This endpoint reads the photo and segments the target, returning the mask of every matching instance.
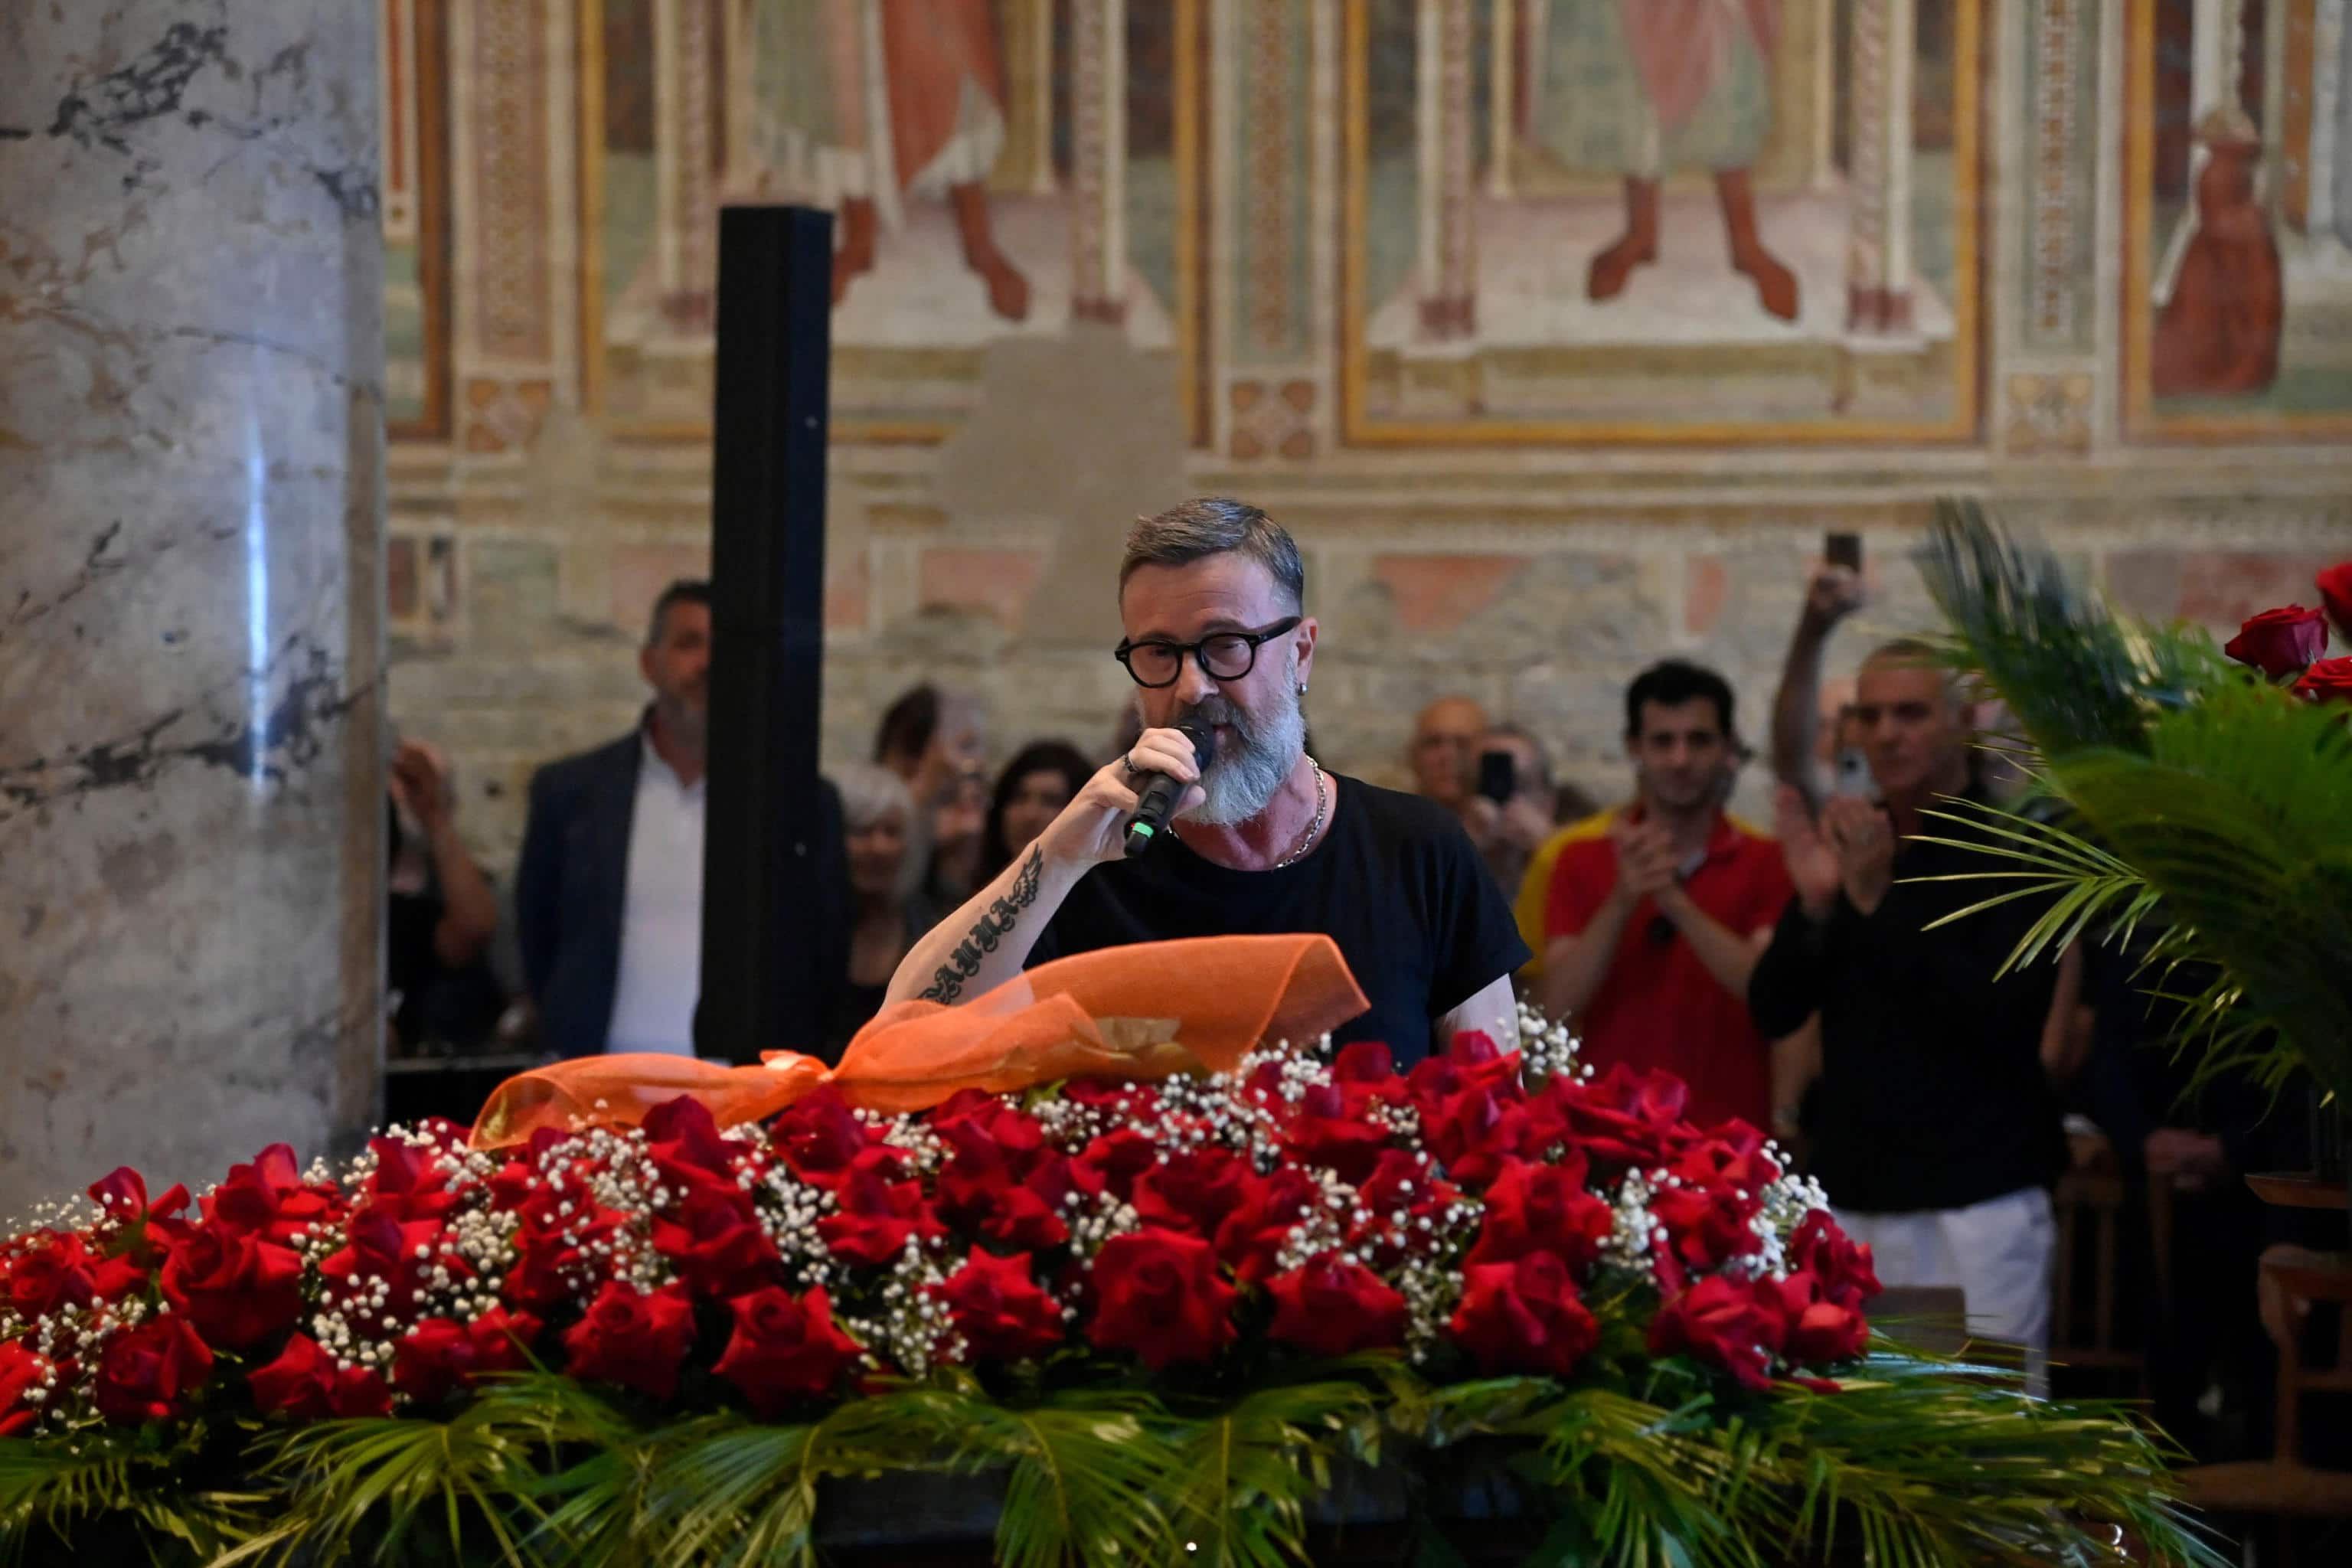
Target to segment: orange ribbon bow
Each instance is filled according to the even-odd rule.
[[[656,1106],[685,1094],[703,1103],[721,1127],[768,1118],[829,1084],[853,1107],[894,1114],[928,1110],[967,1088],[1002,1094],[1066,1079],[1157,1079],[1185,1070],[1227,1071],[1262,1040],[1309,1041],[1368,1009],[1367,1000],[1328,935],[1209,937],[1105,949],[1044,964],[959,1007],[916,1000],[887,1006],[849,1042],[837,1067],[790,1051],[765,1052],[757,1067],[733,1067],[659,1053],[614,1054],[566,1060],[510,1078],[490,1095],[471,1132],[473,1148],[520,1145],[542,1127],[568,1132],[588,1125],[633,1126]]]

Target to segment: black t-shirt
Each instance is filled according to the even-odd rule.
[[[1097,865],[1080,880],[1040,935],[1026,965],[1112,946],[1214,935],[1318,932],[1332,937],[1371,1006],[1333,1032],[1336,1041],[1376,1040],[1388,1044],[1401,1069],[1431,1053],[1434,1021],[1528,960],[1513,916],[1453,815],[1431,802],[1331,773],[1333,816],[1322,841],[1294,866],[1262,871],[1236,870],[1208,861],[1168,834],[1139,858]]]
[[[1818,1010],[1823,1065],[1811,1123],[1812,1170],[1834,1204],[1863,1212],[1917,1212],[1959,1208],[2054,1180],[2065,1154],[2058,1103],[2041,1061],[2042,1033],[2052,1006],[2057,965],[2048,959],[1993,978],[2049,900],[2021,898],[1928,930],[1929,926],[2005,889],[2000,881],[1937,879],[2005,870],[2007,863],[1978,850],[1912,838],[1898,846],[1890,889],[1868,916],[1842,896],[1827,922],[1811,922],[1793,899],[1750,977],[1749,1007],[1768,1038],[1790,1034]],[[1922,830],[1936,837],[1998,844],[1977,826],[1934,820]]]

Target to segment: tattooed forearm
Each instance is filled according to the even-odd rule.
[[[961,996],[966,982],[979,972],[986,954],[995,951],[1002,938],[1013,929],[1021,913],[1034,904],[1039,893],[1042,872],[1042,853],[1034,847],[1005,895],[996,899],[950,957],[950,961],[937,971],[932,984],[919,994],[920,998],[951,1005]]]

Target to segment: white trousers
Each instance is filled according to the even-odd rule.
[[[1834,1216],[1854,1240],[1871,1246],[1879,1281],[1886,1287],[1958,1287],[1963,1291],[1970,1336],[2023,1347],[2028,1392],[2045,1396],[2056,1230],[2049,1193],[2032,1186],[1958,1209],[1906,1213],[1868,1213],[1838,1208]]]

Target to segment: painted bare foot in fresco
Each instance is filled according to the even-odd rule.
[[[1024,277],[995,246],[991,229],[984,189],[977,182],[951,187],[950,192],[966,262],[984,281],[992,309],[1002,317],[1013,321],[1025,319],[1029,303],[1029,286]]]
[[[877,219],[876,205],[871,199],[849,198],[844,202],[841,214],[842,239],[835,253],[832,275],[832,303],[837,307],[844,300],[853,279],[874,267],[876,256]]]
[[[1592,258],[1588,275],[1588,298],[1595,302],[1613,298],[1622,290],[1633,268],[1657,258],[1659,182],[1629,177],[1626,181],[1627,232]]]
[[[1786,321],[1795,321],[1800,310],[1800,289],[1796,276],[1764,246],[1758,229],[1752,189],[1747,169],[1717,171],[1716,180],[1725,221],[1733,267],[1754,281],[1761,305],[1770,315]]]

